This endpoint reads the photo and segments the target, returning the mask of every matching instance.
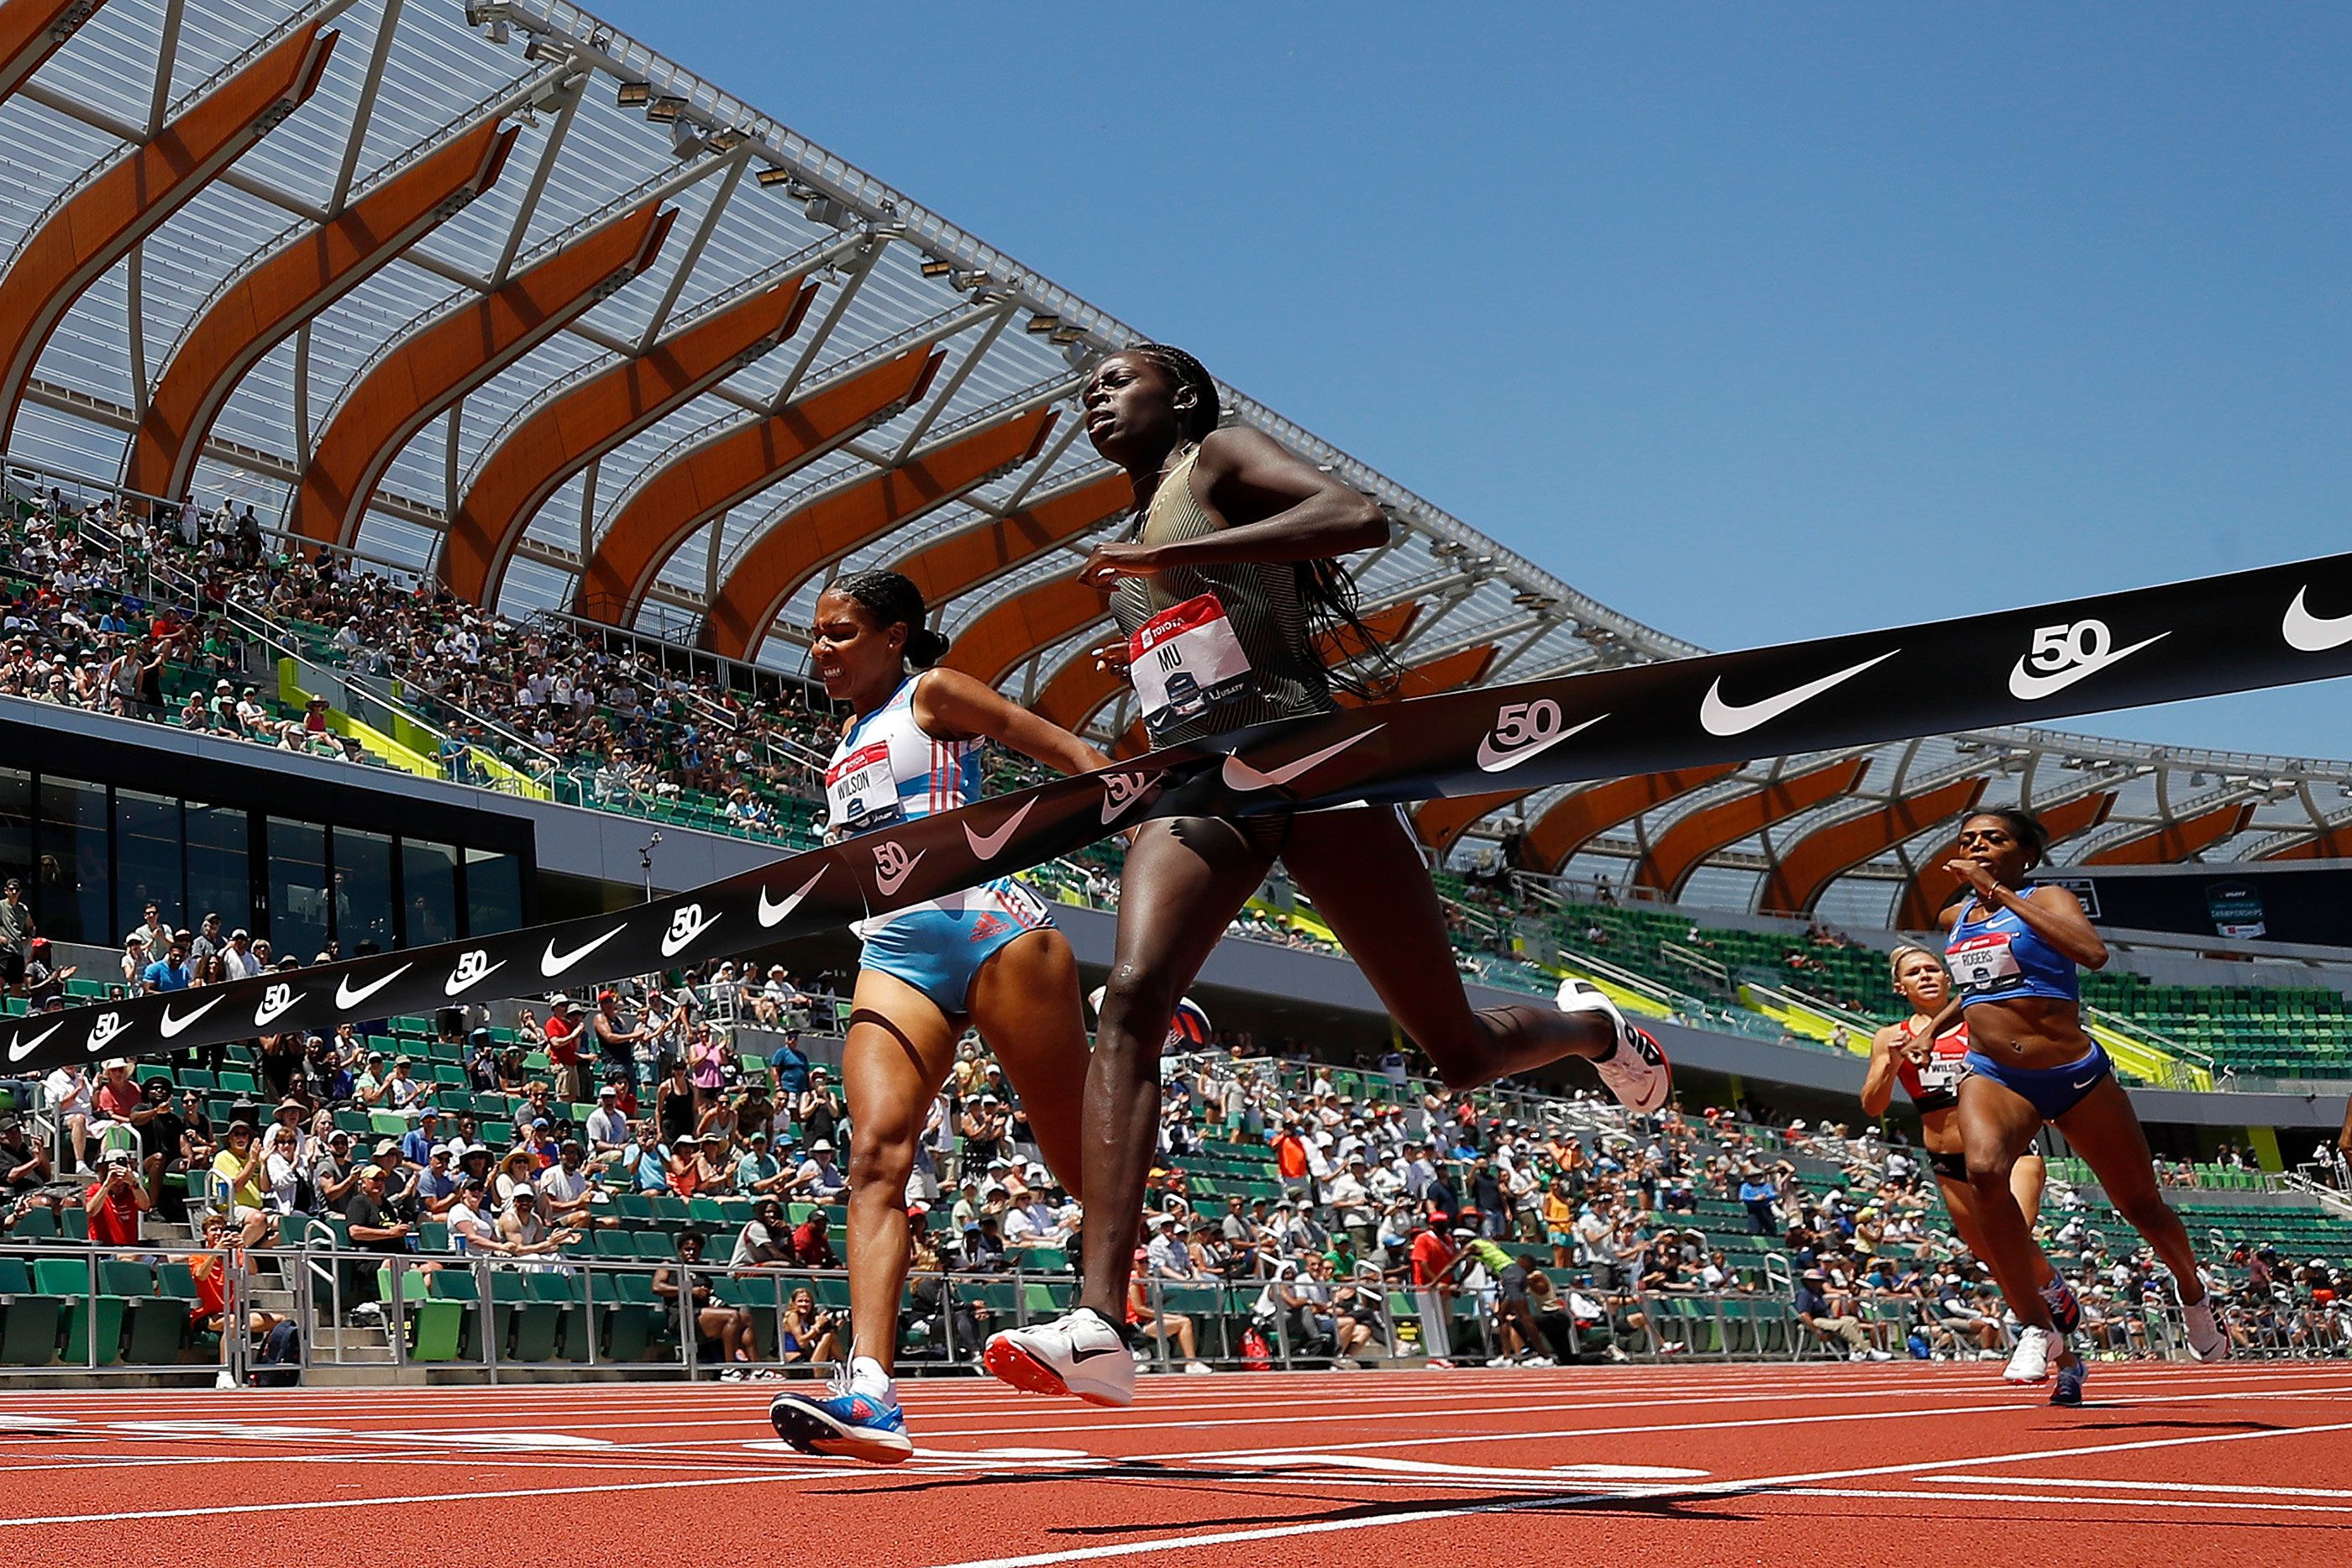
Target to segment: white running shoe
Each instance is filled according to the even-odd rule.
[[[2038,1384],[2047,1379],[2053,1344],[2051,1332],[2038,1327],[2026,1327],[2021,1333],[2016,1345],[2003,1373],[2004,1382],[2021,1385]]]
[[[2202,1364],[2228,1358],[2231,1348],[2229,1338],[2217,1322],[2210,1286],[2207,1294],[2195,1304],[2184,1306],[2183,1315],[2189,1353],[2193,1359]]]
[[[1115,1327],[1091,1310],[1082,1306],[1057,1319],[991,1335],[982,1360],[989,1374],[1023,1391],[1055,1396],[1072,1395],[1090,1404],[1111,1407],[1129,1407],[1134,1399],[1135,1365],[1128,1346]]]
[[[1600,1014],[1610,1023],[1616,1040],[1616,1048],[1609,1056],[1591,1062],[1603,1083],[1625,1108],[1639,1113],[1654,1112],[1664,1104],[1672,1091],[1672,1065],[1656,1041],[1649,1033],[1629,1024],[1609,997],[1596,985],[1572,977],[1562,981],[1555,1003],[1562,1012]]]
[[[235,1374],[225,1366],[218,1372],[214,1387],[217,1390],[235,1390],[241,1386]]]

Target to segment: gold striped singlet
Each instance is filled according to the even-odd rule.
[[[1195,661],[1192,674],[1175,674],[1163,683],[1151,672],[1132,672],[1154,746],[1164,746],[1257,723],[1335,710],[1326,666],[1318,654],[1299,589],[1306,568],[1297,562],[1249,562],[1173,569],[1150,577],[1120,579],[1108,606],[1132,649],[1139,631],[1160,636],[1180,622],[1191,629],[1183,641],[1196,644],[1214,636],[1215,623],[1227,628],[1248,668],[1230,680],[1210,683],[1206,674],[1229,669],[1233,652],[1226,646],[1223,664],[1212,652],[1207,667]],[[1196,444],[1165,476],[1129,538],[1146,545],[1170,544],[1211,534],[1220,526],[1192,493],[1192,476],[1200,448]],[[1179,666],[1178,652],[1171,642],[1139,656]],[[1169,700],[1156,716],[1149,710],[1150,689],[1164,685]],[[1211,622],[1212,612],[1199,602],[1204,596],[1213,601],[1222,622]]]

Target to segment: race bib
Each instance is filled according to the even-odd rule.
[[[1987,932],[1954,941],[1946,948],[1946,961],[1957,985],[1965,992],[1995,989],[2021,973],[2011,949],[2011,936],[2006,933]]]
[[[830,765],[825,775],[830,831],[837,836],[856,833],[896,823],[903,819],[897,781],[891,768],[890,748],[887,741],[874,741],[845,754]]]
[[[1964,1071],[1960,1060],[1932,1054],[1927,1061],[1916,1065],[1914,1073],[1922,1093],[1956,1093]]]
[[[1130,674],[1147,727],[1155,732],[1203,713],[1211,704],[1225,700],[1247,686],[1252,667],[1216,595],[1204,593],[1154,615],[1129,639]]]

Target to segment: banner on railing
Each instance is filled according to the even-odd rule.
[[[1024,870],[1151,817],[1236,814],[1511,789],[1895,740],[2352,674],[2352,554],[2220,577],[1928,624],[1459,692],[1243,729],[856,837],[630,910],[184,991],[34,1015],[11,1024],[5,1070],[22,1073],[76,1060],[152,1055],[298,1028],[331,1031],[339,1021],[429,1012],[444,1005],[520,996],[749,953]]]

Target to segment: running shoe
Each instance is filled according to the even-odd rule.
[[[1023,1391],[1055,1396],[1072,1395],[1092,1405],[1125,1408],[1134,1401],[1135,1365],[1119,1330],[1090,1309],[1082,1307],[1052,1321],[995,1333],[988,1340],[982,1362],[989,1374]]]
[[[2198,1363],[2213,1362],[2227,1358],[2231,1348],[2229,1338],[2217,1322],[2210,1289],[2197,1303],[2183,1306],[2183,1316],[2189,1354]]]
[[[2061,1280],[2053,1280],[2051,1286],[2045,1286],[2041,1292],[2059,1333],[2069,1335],[2080,1326],[2081,1312],[2079,1300],[2071,1286]]]
[[[2083,1403],[2083,1393],[2087,1375],[2088,1363],[2079,1356],[2059,1369],[2050,1398],[2052,1406],[2078,1406]]]
[[[2021,1332],[2016,1345],[2004,1371],[2003,1379],[2011,1384],[2030,1385],[2044,1381],[2049,1376],[2049,1362],[2053,1342],[2050,1331],[2036,1327],[2027,1327]]]
[[[771,1423],[780,1437],[797,1450],[819,1456],[850,1458],[880,1464],[895,1464],[908,1459],[914,1451],[895,1392],[877,1397],[856,1393],[844,1377],[833,1380],[824,1395],[795,1390],[780,1393],[771,1404]]]
[[[1596,985],[1571,977],[1561,983],[1555,1003],[1562,1012],[1599,1014],[1608,1021],[1615,1037],[1615,1047],[1608,1055],[1591,1062],[1602,1082],[1624,1107],[1637,1113],[1654,1112],[1664,1104],[1672,1091],[1672,1064],[1652,1035],[1629,1024],[1612,1001]]]

